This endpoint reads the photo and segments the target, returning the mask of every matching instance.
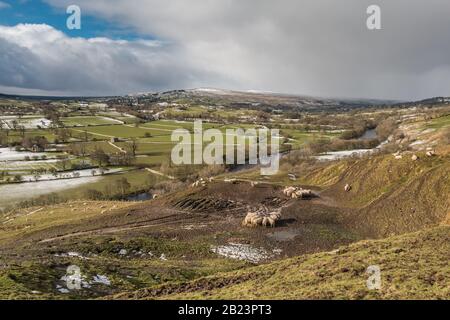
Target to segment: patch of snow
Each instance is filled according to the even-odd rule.
[[[92,283],[102,284],[105,285],[110,286],[111,284],[111,283],[107,276],[98,274],[97,275],[93,277],[93,279]]]
[[[270,259],[274,255],[261,248],[255,248],[247,244],[229,243],[228,245],[218,246],[212,247],[211,251],[217,254],[228,258],[233,259],[248,261],[254,263],[258,263],[262,261]]]
[[[329,152],[316,156],[316,158],[320,161],[329,161],[338,160],[349,157],[355,156],[360,157],[367,154],[371,154],[378,151],[385,145],[389,142],[386,140],[378,145],[378,146],[372,149],[358,149],[339,151]]]
[[[107,121],[111,121],[117,123],[122,124],[126,123],[124,121],[120,121],[120,120],[104,116],[101,116],[100,118]]]
[[[259,90],[255,89],[252,89],[244,91],[248,93],[259,94],[274,94],[274,92],[270,91]]]
[[[75,280],[79,283],[80,287],[76,289],[75,288],[72,290],[82,289],[80,288],[88,289],[92,288],[92,285],[97,284],[99,284],[109,286],[111,285],[111,282],[107,276],[105,275],[98,274],[94,276],[93,277],[91,281],[86,280],[86,277],[80,273],[79,277],[74,278],[74,276],[68,275],[66,274],[60,278],[60,281],[64,282],[66,284]],[[57,284],[56,289],[61,293],[65,294],[70,293],[71,289],[67,288],[69,287],[64,287],[63,285]]]
[[[77,179],[87,177],[92,177],[92,173],[93,169],[84,169],[82,170],[76,170],[64,172],[58,172],[57,171],[56,176],[52,174],[44,174],[40,175],[39,181],[47,181],[65,179]],[[33,175],[27,175],[22,177],[24,181],[33,182],[35,183]],[[107,172],[108,174],[112,173],[116,173],[121,171],[121,169],[112,169]],[[96,174],[100,175],[99,173]]]
[[[45,160],[41,160],[19,161],[0,161],[0,169],[7,171],[8,170],[19,170],[34,169],[34,166],[44,165],[47,164],[52,165],[58,162],[58,160],[56,159],[49,159]]]
[[[201,92],[205,92],[218,93],[223,93],[221,94],[229,93],[227,91],[219,89],[211,88],[196,88],[198,89],[194,89],[194,91]]]
[[[74,179],[63,179],[48,181],[40,181],[31,183],[9,184],[0,186],[0,203],[6,203],[10,204],[16,202],[21,201],[35,197],[78,187],[78,186],[99,181],[103,177],[99,176],[93,177],[86,177]]]
[[[56,254],[53,256],[58,257],[74,257],[79,258],[84,260],[88,260],[89,258],[84,256],[77,252],[68,252],[66,253]]]
[[[10,161],[23,160],[27,156],[31,158],[35,156],[40,157],[44,156],[47,154],[45,153],[38,153],[28,152],[16,151],[10,148],[0,148],[0,161]]]
[[[7,119],[3,119],[4,124],[5,122],[10,128],[14,127],[12,125],[13,120],[16,120],[18,125],[21,126],[25,127],[27,129],[31,129],[36,128],[39,126],[45,128],[50,126],[52,122],[49,120],[45,118],[28,118],[24,117],[19,119],[18,117],[8,117]]]
[[[354,150],[350,150],[338,151],[330,152],[317,156],[316,158],[321,161],[329,161],[342,159],[347,157],[356,156],[360,156],[374,152],[374,150],[372,149],[352,149]]]
[[[63,286],[57,285],[56,288],[59,292],[65,294],[70,293],[70,290],[66,288],[61,287]]]

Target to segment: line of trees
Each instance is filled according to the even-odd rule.
[[[110,184],[106,185],[103,192],[99,190],[95,189],[87,189],[84,193],[85,197],[90,200],[105,200],[113,198],[118,196],[123,197],[127,195],[130,192],[131,186],[130,182],[124,177],[115,180]]]

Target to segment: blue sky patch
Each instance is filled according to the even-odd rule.
[[[115,23],[111,23],[97,17],[89,16],[82,11],[82,25],[81,30],[68,30],[66,26],[66,21],[69,16],[63,8],[55,8],[40,0],[21,0],[17,1],[7,0],[0,0],[0,2],[7,5],[0,5],[0,25],[9,26],[14,26],[21,23],[38,24],[45,24],[49,25],[71,37],[81,37],[85,38],[100,37],[105,37],[116,40],[129,40],[144,39],[151,40],[154,38],[144,37],[131,29],[119,26]]]

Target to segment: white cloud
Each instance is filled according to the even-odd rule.
[[[1,9],[10,8],[10,5],[8,3],[1,1],[0,2],[0,11]]]
[[[0,66],[0,84],[1,88],[9,87],[16,92],[17,88],[30,89],[42,92],[57,92],[62,94],[73,95],[79,94],[88,95],[110,94],[115,95],[154,89],[161,90],[169,87],[186,86],[197,83],[201,78],[211,76],[196,69],[189,63],[185,59],[180,48],[175,45],[157,41],[117,41],[105,38],[70,38],[63,33],[47,25],[21,24],[13,27],[0,26],[0,55],[2,59]]]
[[[450,83],[450,20],[448,16],[450,4],[449,0],[378,0],[382,13],[382,31],[369,31],[366,27],[366,10],[373,0],[348,0],[344,2],[333,0],[245,0],[113,0],[77,0],[83,14],[95,16],[161,40],[157,47],[138,42],[122,43],[105,39],[88,40],[72,39],[57,34],[55,30],[37,32],[28,29],[19,46],[53,36],[58,38],[54,41],[46,40],[44,45],[35,45],[26,53],[46,67],[40,69],[47,85],[36,86],[36,81],[31,81],[25,71],[16,76],[15,86],[51,90],[64,90],[57,70],[63,69],[62,76],[70,71],[74,79],[83,80],[77,87],[78,91],[116,92],[203,86],[224,87],[234,89],[253,89],[324,96],[334,96],[415,99],[438,95],[450,95],[450,89],[446,84]],[[50,4],[61,9],[72,3],[72,0],[45,0]],[[60,66],[76,63],[83,67],[77,69]],[[5,85],[4,80],[0,78],[0,85]],[[73,88],[75,83],[68,82]]]

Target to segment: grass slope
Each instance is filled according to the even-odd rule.
[[[448,262],[450,247],[450,226],[441,226],[415,233],[374,241],[362,241],[339,249],[335,251],[302,256],[242,270],[199,279],[192,282],[165,285],[114,296],[118,299],[317,299],[450,299],[450,266]],[[366,272],[369,265],[378,265],[381,269],[381,290],[369,290],[365,284],[369,276]]]

